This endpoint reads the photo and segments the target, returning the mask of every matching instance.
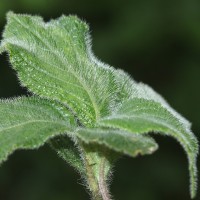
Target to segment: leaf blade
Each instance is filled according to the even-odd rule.
[[[173,113],[166,109],[166,107],[159,103],[148,99],[135,98],[126,101],[116,113],[109,117],[104,118],[99,121],[98,125],[105,127],[116,128],[134,133],[141,134],[151,132],[158,132],[165,135],[169,135],[175,138],[183,147],[187,155],[189,163],[190,181],[190,190],[192,199],[196,195],[197,183],[197,171],[196,162],[198,151],[198,143],[196,138],[192,132],[188,128],[188,124],[184,125],[182,119],[177,118],[178,115],[173,115]]]
[[[63,16],[56,20],[53,20],[45,24],[40,17],[25,15],[18,15],[11,12],[7,14],[8,22],[3,35],[3,41],[5,48],[9,53],[11,63],[17,72],[22,85],[26,86],[30,91],[43,97],[58,100],[68,105],[79,117],[84,125],[90,125],[99,118],[106,113],[108,113],[109,105],[108,97],[111,96],[110,91],[113,86],[111,69],[106,69],[98,66],[89,58],[87,49],[89,45],[88,36],[88,25],[74,16],[67,17]]]
[[[38,148],[44,144],[48,140],[58,135],[63,134],[67,131],[72,130],[74,125],[73,119],[70,114],[65,107],[55,102],[42,99],[34,97],[23,97],[18,99],[8,100],[1,100],[0,103],[0,159],[0,163],[6,160],[9,155],[18,149],[33,149]]]
[[[92,128],[88,129],[79,129],[77,132],[77,137],[78,137],[86,143],[96,143],[102,145],[104,145],[109,148],[118,152],[134,157],[140,154],[142,155],[149,154],[153,153],[158,147],[154,140],[151,138],[143,135],[135,134],[135,135],[130,133],[130,132],[112,129]]]

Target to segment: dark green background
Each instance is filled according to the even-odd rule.
[[[71,0],[0,0],[0,27],[1,33],[6,22],[5,17],[6,12],[10,10],[20,13],[27,13],[41,15],[47,20],[58,17],[62,14],[75,14],[84,19],[90,24],[93,41],[93,50],[100,59],[113,66],[122,68],[130,73],[136,80],[147,83],[164,96],[175,109],[181,113],[193,123],[193,130],[199,138],[200,128],[200,7],[200,0],[136,0],[124,1],[110,0],[93,1],[87,0],[83,1]],[[156,140],[159,142],[160,148],[156,153],[150,156],[139,157],[135,159],[124,157],[115,166],[111,190],[116,200],[189,200],[187,161],[185,154],[180,146],[172,138],[156,136]],[[9,161],[3,164],[0,169],[0,200],[85,200],[90,199],[82,186],[82,181],[76,173],[60,159],[56,155],[52,150],[46,146],[36,151],[19,151],[10,156]],[[14,72],[9,66],[8,58],[4,53],[0,58],[0,98],[12,97],[26,94],[26,90],[20,88]],[[199,194],[196,199],[200,198]]]

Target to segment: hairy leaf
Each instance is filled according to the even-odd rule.
[[[89,31],[87,24],[79,19],[75,16],[62,16],[56,20],[45,23],[42,18],[35,16],[14,14],[10,11],[7,16],[8,21],[3,34],[3,39],[0,45],[0,54],[4,51],[8,52],[10,57],[10,61],[13,67],[17,72],[21,84],[26,87],[32,92],[48,100],[33,98],[25,98],[9,101],[2,101],[0,105],[0,161],[6,159],[7,155],[18,148],[37,148],[49,139],[57,135],[59,137],[51,139],[50,144],[58,153],[81,173],[84,173],[84,168],[80,155],[89,168],[91,163],[99,163],[102,158],[98,157],[98,151],[91,150],[91,146],[98,144],[131,156],[135,156],[139,153],[143,155],[151,153],[157,149],[157,145],[151,137],[146,134],[150,132],[157,132],[174,137],[184,148],[188,156],[191,185],[191,196],[195,197],[197,176],[196,167],[196,160],[198,149],[197,141],[191,130],[191,124],[174,110],[169,105],[161,96],[148,86],[142,83],[137,83],[127,74],[121,70],[117,70],[103,63],[96,59],[91,50]],[[64,135],[59,136],[59,134],[73,130],[73,139],[79,136],[80,142],[74,145],[72,141]],[[72,129],[75,124],[74,117],[79,127],[76,129]],[[91,173],[90,171],[87,175],[90,177]],[[83,146],[81,140],[85,142]],[[80,149],[76,149],[77,144]],[[93,188],[99,187],[98,184]]]
[[[82,140],[87,143],[94,143],[98,144],[103,145],[118,152],[126,154],[133,157],[137,156],[139,154],[144,155],[153,153],[158,147],[154,140],[151,138],[143,135],[135,134],[130,133],[130,132],[112,129],[92,128],[88,129],[81,129],[77,131],[77,136]]]
[[[53,137],[64,133],[67,131],[72,131],[74,123],[73,119],[67,109],[59,104],[55,102],[42,99],[34,97],[28,98],[21,98],[10,100],[1,100],[0,103],[0,163],[6,160],[9,155],[13,152],[18,149],[34,149],[39,147],[45,143],[48,140]]]
[[[191,128],[191,124],[182,116],[175,111],[166,101],[161,95],[156,92],[149,86],[143,83],[138,83],[131,78],[128,74],[121,70],[116,70],[115,73],[115,78],[119,88],[120,88],[120,94],[119,92],[121,102],[123,102],[129,99],[133,99],[136,98],[150,100],[154,102],[158,102],[159,103],[165,108],[173,115],[179,120],[186,129],[190,129]],[[114,113],[118,107],[112,112]]]
[[[79,172],[82,174],[85,174],[81,157],[78,147],[75,142],[72,141],[69,137],[62,135],[60,136],[59,136],[50,140],[50,145],[58,154],[61,158],[62,158],[68,163],[72,166]]]
[[[184,148],[188,156],[189,162],[189,168],[191,180],[191,194],[194,198],[196,191],[197,176],[196,161],[198,150],[198,146],[197,141],[195,137],[191,131],[187,127],[187,125],[183,124],[181,119],[177,117],[179,115],[174,115],[169,111],[161,104],[152,100],[139,98],[135,98],[129,100],[122,104],[121,108],[114,114],[112,116],[101,119],[99,122],[100,125],[105,127],[118,128],[121,130],[129,131],[135,134],[145,133],[152,132],[158,132],[162,134],[173,136],[177,140],[179,141]]]
[[[2,44],[7,52],[9,52],[11,64],[17,72],[22,85],[27,86],[28,89],[34,93],[46,98],[55,99],[67,104],[74,112],[74,113],[79,115],[79,118],[84,125],[91,126],[95,120],[109,112],[110,103],[109,98],[112,94],[112,88],[114,88],[112,69],[100,67],[91,59],[89,48],[89,38],[88,33],[89,29],[86,23],[82,21],[75,16],[63,16],[56,20],[46,23],[39,17],[27,15],[19,15],[9,12],[7,16],[8,21],[4,32]]]

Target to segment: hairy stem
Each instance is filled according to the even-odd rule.
[[[110,194],[108,190],[107,184],[105,178],[106,178],[105,171],[106,158],[102,158],[100,165],[99,180],[99,190],[101,195],[103,199],[104,200],[110,200]]]
[[[82,144],[82,147],[84,151],[83,157],[84,161],[86,174],[85,177],[87,184],[87,186],[90,192],[91,196],[93,200],[111,200],[108,188],[107,182],[108,174],[110,170],[110,162],[106,157],[106,155],[102,152],[96,151],[95,147],[90,145]]]
[[[94,170],[93,166],[87,166],[88,182],[88,186],[91,192],[92,198],[94,200],[110,200],[110,195],[108,191],[107,183],[106,182],[105,165],[106,159],[104,158],[103,157],[100,161],[99,166],[100,164],[98,171]]]

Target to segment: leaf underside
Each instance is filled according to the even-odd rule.
[[[89,29],[86,23],[82,21],[75,16],[62,16],[56,20],[45,23],[42,18],[35,16],[14,14],[10,11],[7,16],[8,21],[3,34],[3,39],[0,45],[0,53],[4,51],[9,53],[10,61],[13,67],[17,72],[21,85],[25,86],[33,93],[45,99],[33,98],[24,98],[0,102],[0,160],[5,160],[8,155],[17,148],[37,148],[51,138],[58,135],[57,137],[50,140],[50,144],[58,153],[62,157],[79,171],[81,171],[82,164],[80,160],[79,151],[70,139],[65,135],[59,136],[59,134],[68,132],[73,139],[78,138],[88,144],[99,144],[114,150],[134,157],[138,154],[149,154],[157,149],[157,145],[151,137],[146,135],[150,132],[154,132],[174,137],[183,147],[187,154],[189,162],[190,182],[191,197],[195,197],[197,186],[197,177],[196,162],[198,150],[198,146],[197,139],[191,131],[191,126],[189,122],[170,107],[168,103],[158,94],[148,86],[142,83],[137,83],[127,74],[121,70],[117,70],[112,67],[98,61],[92,53],[90,43]],[[82,127],[77,127],[74,117],[78,123]]]
[[[69,137],[65,135],[61,135],[61,136],[56,137],[50,140],[50,145],[58,154],[61,158],[66,161],[72,166],[81,174],[85,174],[84,167],[83,169],[83,164],[81,159],[80,152],[76,145],[74,143]]]
[[[77,131],[77,136],[81,139],[86,143],[91,143],[103,145],[120,153],[123,153],[130,156],[134,157],[138,155],[142,155],[149,154],[153,153],[158,147],[154,140],[151,138],[143,135],[135,134],[125,131],[110,129],[95,128],[92,128],[88,129],[81,129]]]

